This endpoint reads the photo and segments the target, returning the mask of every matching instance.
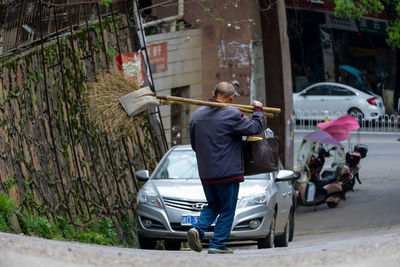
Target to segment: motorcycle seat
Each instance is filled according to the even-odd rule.
[[[317,187],[322,187],[326,185],[334,182],[338,180],[337,179],[336,175],[332,174],[334,175],[331,175],[327,176],[322,179],[319,180],[316,184]]]

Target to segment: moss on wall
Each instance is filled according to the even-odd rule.
[[[126,138],[125,142],[98,130],[86,119],[85,102],[85,90],[87,82],[91,80],[97,72],[105,70],[116,65],[114,57],[118,52],[128,52],[131,45],[123,17],[108,18],[99,23],[92,24],[89,29],[83,29],[71,35],[46,43],[42,51],[40,46],[2,61],[0,67],[0,190],[9,195],[21,213],[27,218],[41,216],[54,226],[61,222],[56,218],[67,218],[68,225],[83,226],[110,216],[114,220],[117,230],[123,239],[131,241],[132,237],[122,237],[129,232],[127,224],[132,221],[136,197],[136,182],[130,172],[147,166],[152,170],[159,158],[155,155],[159,145],[151,136],[152,131],[146,118],[137,130],[137,135]],[[10,224],[2,215],[0,224],[11,229]],[[48,226],[44,220],[39,221],[37,225]],[[140,141],[143,154],[139,151]],[[21,227],[26,229],[26,221]]]

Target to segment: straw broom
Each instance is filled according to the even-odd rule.
[[[88,116],[91,121],[101,129],[107,132],[111,132],[118,136],[126,136],[135,133],[135,129],[142,122],[143,116],[146,112],[143,112],[130,118],[119,101],[119,98],[140,89],[140,87],[134,80],[126,78],[122,72],[116,69],[110,70],[110,72],[98,74],[95,81],[87,85],[87,98]],[[170,96],[169,95],[167,100],[160,96],[161,100],[159,100],[160,104],[187,104],[202,105],[209,104],[199,100],[179,98]],[[275,115],[269,112],[279,113],[281,109],[264,107],[264,115],[271,118]],[[242,111],[247,113],[251,113],[254,111],[248,107],[251,106],[242,105],[228,104],[236,107]]]
[[[96,76],[96,80],[87,85],[87,102],[88,116],[89,120],[101,129],[107,132],[112,132],[117,135],[129,135],[135,133],[135,129],[142,121],[144,113],[134,117],[128,117],[127,113],[122,107],[119,101],[120,97],[140,89],[140,87],[134,80],[125,78],[123,73],[116,69],[114,69],[106,73],[101,73]]]

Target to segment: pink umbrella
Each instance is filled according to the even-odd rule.
[[[346,127],[341,125],[331,125],[329,126],[324,128],[323,131],[327,132],[334,138],[339,141],[345,140],[346,139],[350,137],[350,134]]]
[[[358,120],[351,116],[347,115],[335,119],[327,122],[318,123],[317,126],[319,128],[322,130],[324,130],[329,127],[333,125],[343,126],[344,127],[349,131],[357,130],[360,127],[359,124]]]

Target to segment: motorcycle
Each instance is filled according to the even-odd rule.
[[[354,147],[353,151],[350,151],[346,153],[345,159],[345,163],[347,167],[348,167],[352,177],[348,177],[344,176],[339,178],[339,182],[340,181],[344,184],[343,189],[346,193],[349,190],[354,191],[354,186],[357,180],[359,184],[363,184],[362,183],[359,177],[359,171],[361,167],[359,163],[361,159],[366,157],[368,151],[368,147],[367,146],[362,144],[359,144]]]
[[[345,158],[342,162],[332,164],[333,168],[335,164],[345,164],[350,170],[351,176],[340,176],[339,179],[343,184],[343,188],[344,192],[351,190],[353,191],[356,179],[361,185],[361,181],[359,177],[360,163],[361,158],[365,158],[369,148],[365,145],[359,144],[354,147],[354,149],[346,153]],[[350,136],[350,131],[353,131],[359,129],[359,124],[357,120],[351,116],[346,115],[338,118],[331,121],[318,123],[317,127],[324,131],[328,132],[334,138],[338,141],[341,141],[349,138]],[[349,148],[351,147],[350,140],[349,140]]]
[[[342,145],[326,132],[315,132],[305,136],[298,152],[297,161],[298,170],[294,185],[298,205],[309,206],[316,206],[326,203],[330,209],[337,206],[342,199],[346,198],[342,187],[343,183],[338,180],[341,177],[351,177],[350,169],[344,164],[338,164],[320,173],[324,166],[326,158],[331,156],[330,151],[335,151],[335,155],[334,162],[343,155],[344,155]],[[325,148],[330,145],[334,145],[329,150]]]

